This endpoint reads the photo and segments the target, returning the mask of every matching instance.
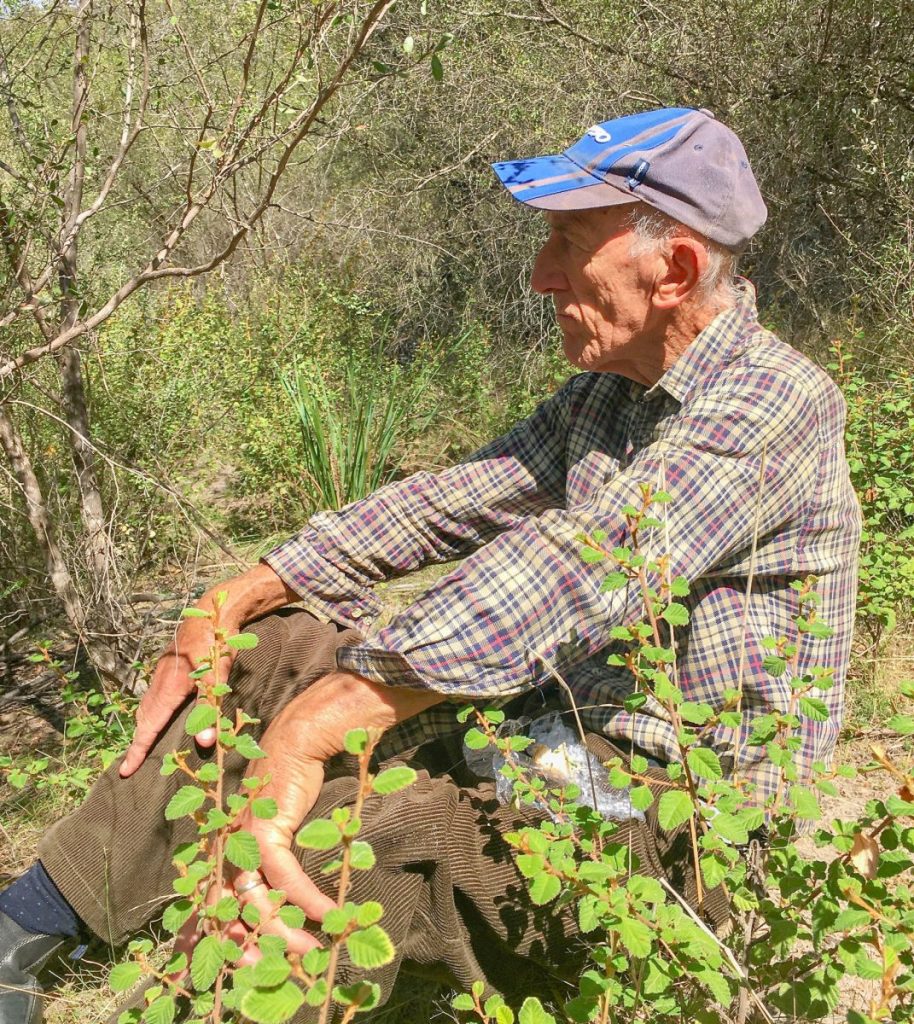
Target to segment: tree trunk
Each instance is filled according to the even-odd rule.
[[[39,482],[15,424],[7,409],[0,402],[0,443],[6,455],[25,501],[28,519],[44,555],[52,587],[60,600],[69,621],[86,648],[94,665],[105,675],[122,682],[127,678],[125,671],[129,672],[129,667],[106,645],[90,635],[87,628],[87,613],[83,602],[73,582],[57,540]]]

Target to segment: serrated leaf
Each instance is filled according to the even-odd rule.
[[[194,907],[191,901],[184,899],[175,902],[168,906],[165,911],[162,918],[162,924],[165,929],[172,934],[176,934],[191,916],[194,911]]]
[[[234,865],[242,870],[253,871],[259,868],[261,861],[261,854],[259,846],[253,834],[245,830],[239,830],[230,834],[225,842],[224,853],[225,857]]]
[[[182,610],[181,615],[184,618],[211,618],[213,613],[194,607],[190,607]]]
[[[265,797],[254,798],[251,804],[251,811],[254,817],[259,819],[268,820],[274,818],[278,812],[278,807],[276,802],[273,798]]]
[[[302,928],[305,921],[305,914],[299,907],[292,905],[284,905],[278,909],[277,916],[282,923],[287,927],[295,929]]]
[[[358,906],[356,914],[356,921],[359,926],[364,928],[377,923],[383,916],[383,907],[378,901],[369,901]]]
[[[645,957],[650,953],[652,934],[650,928],[642,922],[633,918],[624,918],[611,928],[617,932],[621,941],[632,955],[641,958]]]
[[[251,973],[251,979],[258,988],[273,988],[282,984],[288,977],[292,969],[286,958],[274,954],[263,957],[254,964]]]
[[[671,625],[678,627],[687,625],[689,621],[689,611],[684,605],[676,603],[671,603],[666,607],[662,613],[662,618]]]
[[[296,837],[296,841],[299,846],[309,849],[326,850],[338,845],[341,837],[339,827],[328,819],[313,819],[301,828]]]
[[[363,841],[356,840],[351,844],[350,853],[350,864],[353,869],[360,870],[367,870],[371,868],[375,865],[375,856],[370,844]]]
[[[258,637],[252,633],[240,633],[226,639],[227,646],[235,650],[250,650],[256,648],[258,641]]]
[[[255,1024],[283,1024],[294,1016],[305,1000],[302,990],[291,981],[287,980],[277,987],[258,989],[250,989],[242,995],[240,1009],[243,1015]]]
[[[686,755],[686,760],[693,774],[703,779],[718,779],[722,777],[723,771],[718,755],[708,747],[698,746],[690,748]]]
[[[372,792],[382,795],[387,795],[405,788],[413,783],[417,776],[416,771],[407,765],[396,765],[381,772],[372,780]]]
[[[910,715],[903,715],[899,714],[891,717],[886,725],[888,729],[900,735],[906,736],[914,734],[914,716]]]
[[[109,987],[115,992],[125,991],[133,987],[139,980],[142,974],[142,969],[139,963],[132,961],[117,964],[111,971],[108,980]]]
[[[394,956],[394,946],[389,936],[380,925],[373,925],[367,928],[354,931],[345,941],[350,958],[356,966],[367,969],[372,969],[390,962]]]
[[[166,820],[174,820],[192,814],[202,806],[206,798],[203,790],[196,786],[184,785],[172,797],[166,806],[164,814]]]
[[[335,1001],[347,1006],[356,1005],[360,1011],[370,1009],[377,1005],[380,997],[380,986],[373,982],[361,981],[350,985],[340,986],[334,986],[332,994]]]
[[[218,920],[222,922],[226,922],[234,920],[238,918],[240,907],[238,899],[232,896],[224,896],[218,900],[212,908],[211,914]]]
[[[475,750],[479,750],[483,749],[489,745],[489,741],[485,734],[479,728],[472,728],[464,735],[464,743],[470,749]]]
[[[828,707],[822,699],[805,696],[798,699],[798,708],[801,715],[812,720],[822,722],[827,721],[830,717],[830,713]]]
[[[175,1018],[177,1008],[174,998],[168,995],[161,995],[152,1002],[145,1010],[143,1014],[143,1024],[172,1024]]]
[[[663,829],[671,831],[690,819],[694,812],[694,807],[689,794],[681,790],[668,790],[660,796],[658,807],[658,822]]]
[[[185,732],[192,736],[210,727],[215,723],[217,715],[216,708],[209,704],[203,703],[199,703],[190,711],[185,722]]]
[[[258,759],[266,756],[265,752],[260,748],[253,736],[247,733],[242,733],[235,738],[234,748],[240,755],[248,760]]]
[[[201,992],[211,988],[225,961],[224,953],[221,941],[214,935],[207,935],[202,938],[194,948],[192,956],[190,973],[196,991]]]
[[[648,785],[641,785],[631,788],[629,795],[632,807],[643,812],[649,808],[654,802],[654,796],[652,791]]]
[[[561,888],[561,883],[557,876],[542,872],[531,881],[529,888],[529,892],[532,902],[538,905],[543,905],[549,903],[559,895]]]
[[[708,704],[686,701],[680,705],[680,715],[687,722],[691,724],[702,725],[712,717],[714,713],[713,708]]]
[[[451,1006],[455,1009],[461,1011],[472,1011],[475,1005],[472,996],[466,993],[461,993],[454,998],[451,1002]]]

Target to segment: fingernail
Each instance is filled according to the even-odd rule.
[[[216,736],[214,728],[209,728],[202,731],[195,736],[196,741],[200,744],[206,746],[212,745],[215,742]]]

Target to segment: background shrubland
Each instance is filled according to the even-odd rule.
[[[58,577],[49,578],[48,533],[35,529],[34,508],[8,444],[0,478],[0,716],[31,702],[48,721],[80,720],[61,744],[42,736],[35,754],[21,729],[4,738],[15,790],[2,804],[10,870],[29,855],[32,836],[74,796],[121,741],[126,712],[118,697],[91,693],[90,673],[66,677],[83,652],[127,683],[133,659],[150,660],[187,593],[233,570],[297,528],[312,510],[356,496],[341,479],[446,466],[525,414],[567,375],[549,303],[528,290],[529,268],[545,232],[539,217],[509,200],[488,168],[491,161],[561,149],[593,122],[660,104],[708,107],[740,133],[769,206],[769,222],[743,261],[743,272],[757,284],[762,321],[831,370],[848,400],[848,456],[866,520],[848,737],[879,726],[901,707],[891,687],[914,666],[910,637],[914,574],[914,84],[914,19],[903,0],[662,4],[529,0],[508,4],[405,0],[388,9],[296,146],[256,218],[291,123],[314,103],[375,5],[232,1],[214,9],[198,0],[68,4],[19,0],[0,10],[0,411],[20,439],[81,614],[64,609]],[[38,305],[59,329],[85,324],[180,224],[186,201],[217,174],[256,11],[262,47],[249,65],[239,124],[291,67],[290,87],[251,131],[256,144],[176,243],[167,266],[206,270],[153,276],[59,353],[8,368],[49,338],[22,291],[21,267],[40,273],[40,252],[66,231],[82,127],[83,207],[101,194],[121,136],[132,40],[149,55],[146,119],[97,215],[84,224],[69,274],[53,275]],[[52,709],[31,683],[49,679],[64,692],[63,708]],[[338,450],[314,449],[315,416],[323,433],[342,438]],[[93,28],[87,58],[77,60],[79,25]],[[74,108],[80,66],[92,86]],[[58,649],[26,653],[50,634]],[[137,108],[143,77],[136,71],[131,102]],[[47,783],[46,747],[57,779]]]

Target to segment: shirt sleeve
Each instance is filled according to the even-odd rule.
[[[461,558],[527,518],[564,502],[565,456],[569,398],[577,379],[573,379],[511,431],[442,473],[421,472],[387,486],[337,512],[322,512],[312,517],[305,529],[267,554],[264,560],[315,614],[366,631],[380,612],[380,602],[370,589],[376,583],[433,564]]]
[[[601,584],[612,564],[582,562],[578,535],[604,530],[606,550],[629,543],[623,508],[639,504],[642,483],[671,492],[673,501],[667,506],[669,549],[663,537],[641,538],[654,544],[654,555],[669,550],[671,574],[695,581],[749,546],[757,522],[762,537],[799,516],[814,491],[819,448],[816,408],[802,382],[771,370],[730,368],[719,382],[686,402],[661,439],[643,448],[631,462],[581,504],[524,518],[471,556],[377,634],[339,653],[340,665],[381,683],[431,689],[452,696],[494,698],[516,693],[543,682],[608,645],[612,627],[641,619],[644,610],[636,587],[601,593]],[[785,544],[783,572],[790,572],[794,552]]]

